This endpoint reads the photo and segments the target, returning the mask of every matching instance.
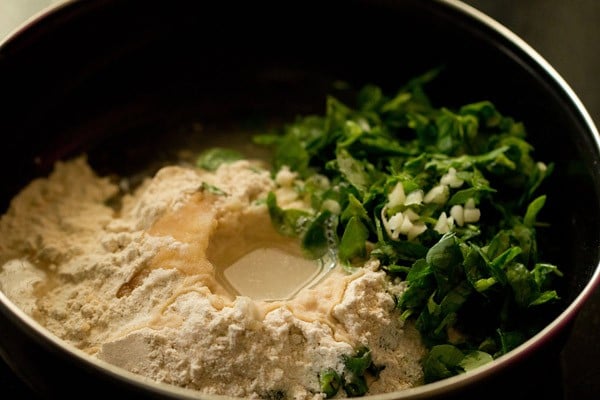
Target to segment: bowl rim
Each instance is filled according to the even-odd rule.
[[[70,4],[78,2],[80,0],[55,0],[57,1],[42,7],[25,19],[15,26],[2,38],[0,38],[0,49],[20,35],[28,30],[31,26],[36,25],[42,20],[46,18],[49,18],[56,13],[60,9]]]
[[[377,400],[408,399],[421,399],[458,390],[488,378],[498,372],[505,370],[536,351],[545,343],[553,339],[559,332],[568,327],[591,296],[600,286],[600,262],[584,287],[569,305],[545,327],[521,345],[490,363],[464,373],[435,382],[400,391],[364,396],[362,398]],[[0,312],[7,312],[12,319],[16,319],[32,335],[42,344],[64,352],[93,369],[115,379],[152,393],[179,399],[240,399],[235,397],[201,393],[197,390],[183,388],[155,381],[93,357],[56,336],[23,311],[0,290]],[[546,59],[517,34],[495,19],[461,0],[435,0],[432,1],[469,19],[469,23],[480,24],[506,40],[526,57],[528,62],[540,68],[552,84],[553,91],[562,91],[581,119],[597,149],[600,149],[600,134],[592,118],[583,103],[571,87]],[[16,27],[0,41],[0,51],[6,45],[44,20],[54,17],[60,10],[76,3],[85,3],[85,0],[59,0],[43,8]]]

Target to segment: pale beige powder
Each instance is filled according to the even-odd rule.
[[[425,352],[415,328],[401,322],[391,293],[402,293],[402,283],[392,284],[374,260],[351,275],[338,266],[316,287],[303,289],[293,300],[264,302],[232,296],[215,277],[215,262],[243,253],[255,240],[286,246],[290,243],[277,235],[271,225],[264,200],[270,190],[287,191],[259,164],[245,160],[222,166],[214,173],[176,166],[164,168],[123,201],[119,212],[104,204],[117,193],[117,187],[104,178],[97,177],[83,158],[58,164],[50,178],[36,180],[17,196],[0,222],[0,289],[13,301],[59,337],[101,359],[156,380],[209,393],[258,398],[284,394],[289,398],[319,398],[318,373],[327,367],[343,371],[342,355],[351,355],[360,344],[370,347],[375,364],[384,367],[377,380],[369,381],[370,394],[404,389],[421,383],[422,373],[419,361]],[[297,206],[302,202],[290,192],[284,204]],[[207,184],[224,192],[218,195],[206,190]]]

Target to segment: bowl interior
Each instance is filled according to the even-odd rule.
[[[207,4],[198,1],[166,6],[138,1],[68,2],[0,47],[0,86],[6,102],[0,128],[6,138],[4,157],[0,159],[3,183],[0,196],[4,210],[12,196],[33,177],[46,174],[56,160],[87,151],[91,163],[100,173],[132,175],[176,158],[178,147],[195,149],[217,138],[227,142],[228,131],[259,130],[268,124],[291,120],[295,115],[324,111],[326,93],[351,101],[356,88],[371,82],[392,93],[413,76],[435,67],[444,66],[441,75],[428,86],[434,104],[452,106],[480,100],[491,100],[501,112],[524,122],[538,159],[555,163],[555,173],[543,189],[549,198],[541,217],[551,226],[538,234],[543,258],[558,265],[566,275],[560,288],[564,310],[588,284],[598,265],[600,244],[599,153],[597,139],[567,92],[531,56],[499,33],[444,2],[392,1],[315,2],[299,1],[253,4]],[[346,82],[345,90],[337,83]]]

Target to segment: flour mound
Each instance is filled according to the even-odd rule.
[[[253,398],[323,399],[318,379],[320,372],[328,368],[344,374],[344,356],[352,355],[359,346],[368,346],[374,363],[383,369],[369,381],[369,394],[402,390],[422,383],[420,360],[426,352],[413,325],[402,323],[393,298],[404,290],[403,283],[392,283],[374,260],[352,274],[337,266],[316,285],[301,290],[292,300],[260,301],[233,294],[219,281],[217,260],[258,239],[264,242],[277,241],[264,201],[270,190],[288,194],[281,205],[308,206],[289,189],[294,177],[285,171],[275,179],[259,163],[245,160],[223,165],[213,172],[179,166],[164,167],[132,193],[120,197],[120,207],[109,206],[119,193],[117,185],[95,174],[84,157],[57,164],[51,176],[33,181],[13,201],[0,222],[0,289],[18,306],[61,339],[102,360],[157,381],[214,394]],[[337,397],[346,396],[341,389]]]

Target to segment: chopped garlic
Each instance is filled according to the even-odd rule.
[[[547,168],[546,164],[540,161],[541,162],[537,162],[537,165],[536,163],[538,169],[542,172],[546,172]]]
[[[403,204],[406,198],[403,187],[402,182],[398,182],[392,191],[392,192],[389,193],[387,206],[391,208],[396,206],[399,205]]]
[[[439,217],[434,228],[435,231],[441,234],[444,234],[448,232],[452,229],[454,225],[454,221],[453,217],[447,217],[446,213],[442,212]]]
[[[455,168],[451,167],[445,175],[444,174],[440,180],[441,185],[442,184],[447,185],[453,188],[457,188],[461,186],[464,182],[465,181],[457,177],[456,172],[457,172]]]
[[[286,186],[276,189],[275,193],[277,198],[277,202],[281,207],[285,208],[289,208],[290,203],[294,202],[299,199],[298,193],[295,189],[291,187]]]
[[[398,236],[394,237],[394,233],[391,228],[386,214],[387,210],[387,206],[384,206],[382,209],[380,214],[383,225],[385,230],[389,237],[397,241],[397,237]]]
[[[422,222],[418,222],[411,227],[407,233],[408,240],[412,240],[422,233],[426,231],[427,229],[426,225]]]
[[[275,182],[280,186],[285,187],[290,187],[293,185],[294,181],[297,177],[297,173],[291,171],[288,166],[283,166],[277,173],[275,178]]]
[[[388,219],[386,217],[386,207],[383,208],[381,214],[384,227],[389,236],[394,240],[398,240],[400,234],[407,235],[408,240],[411,240],[427,230],[427,226],[423,222],[419,221],[419,215],[409,208],[403,212],[398,212]]]
[[[474,223],[479,221],[480,217],[480,210],[476,208],[470,209],[465,207],[463,215],[464,221],[466,223]]]
[[[405,205],[409,206],[410,205],[418,205],[422,204],[423,200],[423,191],[419,189],[411,192],[407,195],[403,205]]]
[[[397,213],[389,219],[388,224],[389,227],[392,232],[390,236],[393,238],[391,239],[397,239],[399,236],[400,230],[398,229],[402,226],[404,219],[404,215],[400,212],[398,213]]]
[[[403,215],[400,211],[390,218],[388,222],[391,229],[398,229],[398,227],[402,225],[403,217]]]
[[[408,233],[413,226],[413,224],[409,218],[408,217],[404,217],[401,225],[398,230],[399,230],[400,233],[404,234],[408,234]]]
[[[360,118],[357,122],[361,129],[366,132],[369,132],[371,129],[369,122],[364,118]]]
[[[462,226],[466,223],[471,223],[478,222],[480,218],[481,214],[479,209],[475,207],[475,201],[473,198],[469,198],[466,202],[464,206],[459,205],[455,205],[450,209],[450,214],[454,219],[458,226]]]
[[[424,198],[424,203],[444,204],[448,200],[449,194],[449,190],[448,186],[444,184],[441,184],[434,187],[428,191]]]
[[[459,226],[463,226],[464,224],[464,210],[462,206],[460,205],[455,205],[451,208],[450,213],[451,216],[457,224]]]
[[[473,198],[469,198],[465,203],[464,209],[475,209],[475,202]]]
[[[404,211],[404,216],[407,218],[412,222],[419,219],[420,217],[416,212],[411,209],[408,209]]]
[[[339,203],[335,200],[331,199],[327,199],[323,201],[322,206],[321,206],[323,210],[327,210],[334,214],[339,215],[341,212],[341,207]]]
[[[469,198],[466,202],[464,208],[464,215],[463,213],[465,223],[471,223],[478,222],[481,214],[479,209],[475,207],[475,201],[473,198]]]

